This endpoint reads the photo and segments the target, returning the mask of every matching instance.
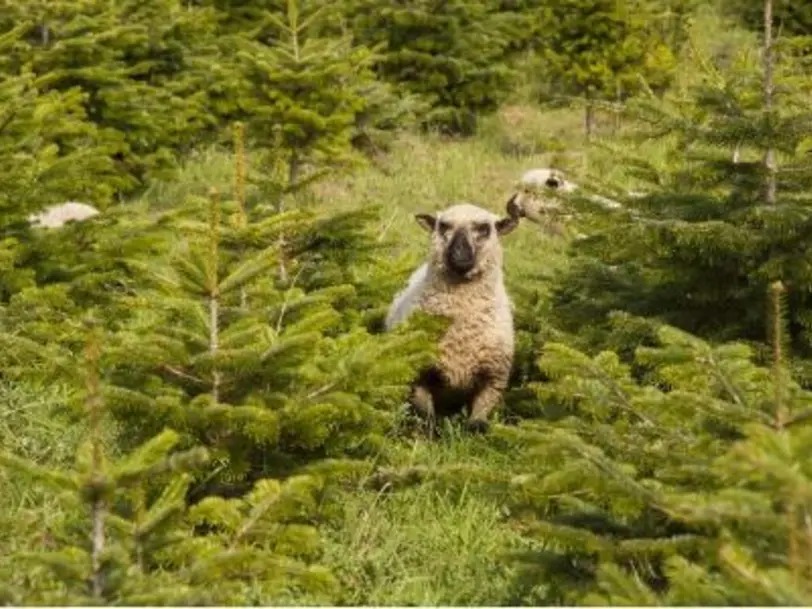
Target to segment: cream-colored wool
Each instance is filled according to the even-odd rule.
[[[422,227],[431,233],[431,248],[428,260],[413,273],[406,288],[395,297],[386,319],[386,328],[390,329],[405,319],[416,310],[450,318],[450,324],[440,341],[438,361],[415,381],[410,402],[433,422],[438,400],[447,389],[461,392],[470,411],[469,422],[474,429],[483,430],[487,427],[488,416],[501,399],[508,382],[514,355],[514,334],[511,304],[503,282],[503,255],[500,237],[512,232],[518,224],[519,218],[511,207],[507,218],[502,218],[480,207],[467,203],[458,203],[444,210],[435,216],[419,213],[416,218]],[[461,275],[454,272],[445,256],[456,234],[466,239],[474,254],[473,267]]]
[[[522,176],[510,201],[519,215],[541,226],[549,234],[563,235],[566,223],[573,218],[573,211],[562,203],[561,195],[567,195],[581,189],[578,185],[567,180],[561,170],[550,168],[537,168],[526,171]],[[581,195],[581,200],[588,200],[609,211],[623,210],[623,205],[616,201],[594,193]],[[630,192],[629,197],[641,197],[644,193]],[[573,235],[577,239],[585,236]]]
[[[29,216],[28,220],[31,225],[46,228],[58,228],[70,221],[81,221],[99,214],[100,212],[94,207],[84,203],[76,202],[66,202],[61,204],[51,206],[39,213]]]
[[[550,234],[563,234],[563,226],[560,221],[563,211],[557,195],[562,194],[568,194],[578,189],[577,185],[566,180],[563,173],[559,170],[551,168],[535,168],[527,171],[523,174],[511,199],[514,205],[518,208],[521,215],[531,221],[542,226]]]
[[[557,196],[572,193],[580,189],[578,185],[567,180],[561,170],[550,168],[537,168],[526,171],[519,181],[515,193],[511,199],[520,210],[521,214],[528,219],[541,224],[548,222],[551,215],[562,215],[561,206]],[[618,210],[624,208],[618,201],[596,194],[586,194],[586,198],[608,210]],[[634,198],[645,196],[642,192],[630,191],[627,196]]]

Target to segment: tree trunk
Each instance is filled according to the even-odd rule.
[[[212,360],[216,360],[218,354],[219,344],[219,294],[215,289],[211,294],[209,300],[210,330],[209,345],[209,349]],[[220,394],[221,376],[216,364],[213,362],[211,395],[214,402],[218,403],[220,399]]]
[[[91,446],[91,465],[94,489],[94,497],[91,504],[91,529],[90,544],[91,571],[90,578],[93,598],[101,603],[104,599],[105,578],[102,566],[102,558],[106,543],[106,532],[105,528],[107,509],[104,498],[101,493],[102,486],[105,481],[105,474],[103,468],[102,423],[103,414],[102,409],[99,367],[100,351],[99,336],[92,329],[85,348],[86,381],[86,407],[89,419],[89,435]]]
[[[590,141],[594,132],[595,118],[594,106],[592,100],[588,97],[587,97],[585,109],[584,123],[586,139]]]
[[[770,118],[773,110],[773,99],[774,89],[773,74],[774,64],[772,27],[773,5],[772,0],[765,0],[764,9],[764,43],[763,54],[764,76],[763,92],[765,112]],[[775,152],[771,144],[764,153],[764,166],[766,171],[765,196],[767,204],[775,206],[777,194]]]
[[[209,259],[208,295],[210,332],[209,339],[209,352],[212,359],[211,395],[214,402],[219,402],[220,398],[221,375],[216,363],[219,347],[219,320],[220,308],[219,273],[218,262],[220,239],[220,203],[219,192],[213,187],[210,192]]]

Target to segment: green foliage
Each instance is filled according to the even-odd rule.
[[[369,0],[74,2],[0,2],[0,261],[0,432],[3,436],[0,595],[5,602],[52,604],[809,604],[809,376],[807,278],[809,65],[805,39],[778,40],[775,111],[764,112],[755,34],[731,27],[712,5],[697,11],[694,0],[548,3],[538,0],[389,4]],[[568,238],[549,239],[527,223],[505,242],[505,272],[516,324],[516,363],[502,422],[483,438],[463,437],[451,421],[438,442],[401,438],[400,412],[410,381],[431,356],[441,322],[418,317],[392,333],[380,333],[387,306],[426,251],[411,214],[460,198],[500,211],[522,167],[557,165],[549,147],[583,156],[583,170],[568,165],[575,182],[622,201],[625,209],[607,213],[582,196],[569,199],[582,237],[564,260]],[[616,146],[571,148],[581,117],[564,107],[553,113],[520,104],[526,83],[538,92],[621,102],[651,87],[663,100],[635,100]],[[426,128],[466,134],[510,96],[512,105],[489,118],[490,138],[403,137],[376,166],[359,167],[360,151],[378,153],[414,118]],[[105,208],[95,219],[54,230],[28,229],[26,216],[68,198]],[[765,206],[762,155],[770,146],[778,151],[778,197]],[[83,365],[87,316],[105,333],[104,353]],[[764,287],[780,277],[789,289],[785,300],[764,298]],[[109,206],[116,195],[143,187],[142,200]],[[786,354],[784,334],[791,336],[795,359]]]
[[[801,36],[808,37],[812,32],[812,8],[803,3],[776,1],[773,8],[773,23],[775,28],[787,36]],[[764,23],[764,2],[760,0],[746,0],[742,2],[733,2],[725,0],[722,4],[724,10],[730,15],[738,19],[744,26],[756,32],[762,32]]]
[[[296,521],[302,517],[302,506],[312,502],[315,481],[304,477],[280,483],[274,480],[261,480],[244,499],[223,500],[211,498],[189,508],[185,499],[195,471],[207,463],[210,454],[200,447],[177,452],[180,436],[167,428],[126,455],[113,455],[104,445],[104,416],[99,371],[99,335],[90,335],[83,374],[74,358],[73,373],[61,376],[68,381],[84,376],[86,385],[84,394],[86,434],[77,451],[74,469],[61,470],[34,463],[7,452],[0,454],[0,465],[20,477],[50,488],[63,499],[64,517],[51,524],[46,547],[20,552],[2,567],[15,570],[22,564],[28,573],[24,579],[5,572],[3,596],[13,602],[68,604],[202,604],[284,598],[285,591],[305,584],[310,593],[329,592],[332,581],[327,571],[302,563],[313,551],[314,531]],[[195,534],[195,527],[210,527],[209,534]],[[217,586],[211,586],[212,579],[224,580]]]
[[[316,177],[302,173],[322,172],[349,160],[351,140],[355,134],[356,118],[366,111],[366,92],[373,84],[374,77],[370,69],[372,57],[367,49],[351,47],[348,36],[335,39],[314,37],[311,31],[318,26],[321,11],[300,15],[296,0],[288,0],[285,20],[281,19],[275,12],[263,11],[261,16],[273,29],[268,35],[275,41],[271,44],[241,36],[233,37],[234,49],[230,51],[235,57],[238,79],[227,95],[235,105],[234,116],[247,121],[249,140],[275,145],[283,156],[289,173],[288,180],[292,186]],[[234,70],[229,64],[220,67],[224,71]]]
[[[17,71],[11,56],[11,50],[19,43],[26,29],[26,23],[0,36],[0,156],[3,160],[0,176],[0,273],[0,298],[7,298],[18,290],[33,284],[34,274],[27,259],[29,255],[26,245],[29,236],[26,225],[29,215],[39,212],[46,206],[74,197],[105,203],[109,200],[114,185],[112,164],[98,144],[100,137],[98,130],[88,120],[83,106],[86,96],[79,90],[49,91],[46,81],[27,70]]]
[[[514,74],[507,64],[513,31],[522,25],[513,23],[509,15],[498,12],[496,3],[485,1],[472,2],[423,0],[402,6],[376,0],[354,0],[348,2],[347,17],[350,29],[357,44],[381,47],[382,58],[377,64],[377,69],[382,78],[418,95],[430,104],[430,110],[421,118],[424,126],[435,127],[445,131],[469,134],[475,130],[477,115],[493,111],[509,94]]]
[[[797,64],[786,61],[775,67],[776,95],[772,112],[764,109],[761,70],[754,64],[756,49],[730,57],[700,58],[702,70],[692,84],[661,101],[641,99],[633,105],[633,114],[641,120],[625,142],[607,145],[609,152],[626,165],[625,173],[643,186],[646,196],[632,197],[622,191],[612,193],[626,208],[593,222],[593,233],[573,248],[573,266],[560,281],[556,296],[564,329],[603,324],[609,311],[620,310],[642,317],[651,317],[712,339],[761,341],[766,321],[765,287],[773,280],[781,278],[789,288],[788,309],[791,344],[797,356],[808,357],[809,268],[806,246],[809,240],[811,166],[804,142],[812,120],[807,101],[809,83]],[[649,155],[649,148],[636,148],[657,137],[667,150],[666,158]],[[762,162],[768,149],[775,151],[777,168],[773,177]],[[777,192],[774,203],[766,198],[765,184],[774,177]],[[583,211],[590,205],[585,201],[573,203]],[[598,344],[607,345],[605,331]]]
[[[268,215],[266,207],[250,209],[246,224],[237,223],[239,206],[215,198],[193,199],[173,214],[172,224],[183,236],[165,258],[131,262],[150,278],[150,287],[127,299],[135,312],[131,322],[120,331],[111,363],[115,385],[107,396],[113,410],[132,439],[150,437],[164,426],[171,426],[213,449],[220,465],[209,481],[213,488],[243,488],[264,473],[288,474],[318,458],[361,457],[379,447],[414,373],[427,357],[430,335],[411,332],[374,337],[360,324],[356,290],[338,270],[352,268],[362,250],[364,226],[359,215],[326,217],[294,211]],[[282,233],[291,249],[285,254],[278,245]],[[197,220],[208,212],[208,223]],[[312,243],[313,234],[323,243]]]
[[[219,58],[207,80],[214,112],[223,120],[244,120],[249,126],[248,134],[254,145],[287,152],[284,160],[293,182],[303,178],[298,174],[316,170],[322,172],[357,160],[351,147],[370,153],[389,146],[392,132],[412,125],[424,107],[412,96],[403,94],[376,78],[372,70],[375,54],[366,46],[353,46],[351,34],[336,26],[341,16],[337,6],[328,3],[287,1],[214,4],[220,24]]]
[[[771,581],[789,582],[801,556],[799,515],[809,481],[802,447],[808,432],[802,422],[812,396],[781,374],[753,365],[751,349],[736,343],[713,346],[673,328],[664,327],[658,332],[659,346],[637,349],[637,363],[650,371],[648,382],[636,382],[614,352],[603,352],[592,358],[560,343],[547,343],[538,364],[552,381],[535,387],[541,400],[560,416],[499,433],[514,446],[523,445],[521,473],[511,481],[512,515],[524,532],[539,542],[539,549],[525,555],[528,579],[546,583],[545,596],[535,602],[578,604],[742,604],[756,598],[764,604],[808,602],[808,591],[799,579],[786,588]]]
[[[602,0],[569,0],[550,4],[545,8],[543,18],[545,37],[543,52],[544,64],[542,68],[559,93],[597,99],[627,98],[643,86],[660,91],[668,84],[669,76],[674,67],[673,50],[669,48],[652,24],[655,18],[654,8],[649,2]]]
[[[212,125],[212,118],[207,111],[207,93],[200,80],[207,64],[200,62],[214,33],[213,13],[195,8],[177,0],[151,0],[147,2],[108,2],[89,0],[81,3],[61,1],[42,3],[36,0],[3,3],[1,27],[5,30],[26,18],[24,36],[6,59],[16,70],[40,77],[43,91],[66,94],[81,91],[81,102],[86,115],[97,125],[101,150],[115,160],[118,178],[128,180],[124,186],[131,188],[147,175],[173,169],[176,160],[175,153],[189,150]]]

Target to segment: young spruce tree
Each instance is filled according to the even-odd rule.
[[[500,490],[509,498],[511,519],[537,546],[523,557],[526,601],[547,604],[625,604],[644,605],[795,604],[808,602],[810,581],[804,557],[808,551],[804,518],[810,476],[804,451],[812,395],[790,379],[784,364],[779,312],[773,335],[774,362],[771,369],[753,364],[753,351],[741,342],[714,346],[669,326],[659,328],[657,346],[637,348],[636,363],[648,372],[644,381],[636,380],[614,352],[604,351],[592,357],[559,343],[548,342],[538,363],[550,382],[533,385],[543,407],[542,419],[498,430],[501,444],[522,457],[515,461],[514,477],[500,482]],[[779,311],[783,287],[777,283],[773,292],[774,310]]]
[[[656,21],[652,4],[647,0],[566,0],[546,5],[543,15],[545,42],[542,48],[543,65],[541,69],[554,85],[556,93],[583,99],[585,104],[585,129],[587,137],[591,136],[595,128],[595,107],[597,103],[609,101],[621,102],[642,88],[661,90],[667,85],[675,63],[673,52],[653,25]]]
[[[234,59],[224,61],[212,78],[217,81],[224,79],[229,83],[215,99],[215,107],[220,115],[245,122],[249,142],[257,148],[272,148],[271,161],[283,158],[287,169],[286,183],[289,189],[296,189],[353,160],[351,142],[355,134],[357,117],[366,110],[366,91],[375,81],[370,67],[372,56],[368,49],[351,46],[348,36],[329,38],[318,35],[326,7],[301,12],[297,0],[287,0],[285,11],[265,9],[259,11],[260,26],[224,38],[221,51]]]
[[[50,362],[58,379],[69,382],[84,376],[85,390],[78,393],[83,420],[87,422],[86,440],[78,447],[75,471],[53,470],[6,453],[0,453],[0,465],[18,475],[44,485],[60,495],[64,507],[53,527],[40,537],[51,541],[44,547],[33,546],[5,564],[2,589],[5,600],[28,603],[133,605],[285,602],[286,595],[302,586],[312,600],[330,592],[333,580],[324,569],[308,566],[299,559],[313,549],[315,531],[295,521],[302,519],[302,507],[312,501],[313,481],[301,476],[281,484],[274,480],[260,480],[244,499],[206,499],[189,509],[185,498],[194,477],[189,474],[207,464],[209,452],[198,447],[177,451],[182,436],[167,428],[126,454],[117,454],[104,445],[106,427],[100,334],[91,330],[84,355],[77,358],[66,351]],[[3,347],[13,349],[18,345],[12,336],[2,335]]]
[[[81,89],[83,107],[89,119],[99,127],[98,135],[107,153],[114,156],[119,178],[125,180],[122,188],[130,190],[139,186],[148,175],[160,175],[176,166],[177,156],[202,140],[213,126],[213,117],[208,106],[208,93],[199,78],[209,71],[207,60],[215,31],[214,12],[177,0],[124,1],[112,3],[101,0],[87,0],[78,3],[70,0],[3,0],[0,4],[0,25],[8,27],[21,22],[28,24],[20,41],[5,60],[40,78],[42,90],[65,93]]]
[[[812,395],[791,378],[787,365],[785,283],[773,281],[765,299],[751,292],[750,307],[768,303],[762,314],[769,320],[770,368],[755,365],[753,349],[740,341],[715,345],[669,326],[660,325],[649,339],[652,345],[635,348],[635,373],[611,350],[589,356],[561,344],[547,343],[539,363],[551,383],[536,386],[549,417],[549,421],[531,423],[505,434],[505,439],[528,447],[526,454],[537,463],[512,481],[515,517],[528,534],[539,540],[539,551],[527,558],[544,602],[653,605],[808,604],[810,599],[808,515],[810,474],[806,452]],[[759,173],[749,182],[751,206],[761,197],[764,217],[781,207],[774,157],[778,143],[764,135],[763,158],[758,160]],[[642,214],[635,218],[650,235],[681,231],[698,246],[700,220],[657,223]],[[766,25],[764,97],[768,125],[777,119],[772,107],[771,27]],[[731,248],[720,239],[742,229],[741,224],[728,230],[720,222],[712,224],[719,249]],[[695,209],[682,208],[684,213],[708,213],[694,197]],[[722,129],[720,143],[734,145],[738,142]],[[770,24],[771,0],[765,1],[765,23]],[[789,268],[778,264],[770,270],[774,277]],[[671,267],[667,276],[672,282],[680,277]],[[709,284],[704,301],[714,303]],[[740,269],[731,259],[728,269]]]
[[[377,0],[351,0],[347,5],[347,23],[357,44],[380,48],[381,57],[376,63],[376,70],[383,79],[420,96],[431,107],[421,121],[425,126],[453,133],[471,134],[476,128],[477,116],[495,110],[509,95],[515,74],[508,64],[516,23],[509,15],[501,15],[495,3],[484,1],[475,2],[423,0],[406,4],[394,4]]]
[[[118,335],[117,359],[108,401],[133,440],[149,437],[167,425],[210,448],[218,464],[203,492],[241,493],[261,475],[288,475],[326,459],[359,458],[379,449],[413,374],[429,355],[429,336],[413,330],[373,337],[368,330],[351,274],[367,231],[362,214],[327,215],[297,210],[277,212],[275,204],[247,206],[242,197],[240,162],[235,200],[222,201],[215,192],[207,199],[193,198],[172,212],[178,237],[174,250],[162,260],[132,261],[152,282],[129,301],[137,312],[132,323]],[[278,236],[286,234],[284,249]]]
[[[647,184],[645,197],[633,197],[621,192],[616,194],[624,209],[610,213],[606,222],[574,248],[574,263],[556,293],[558,322],[567,330],[591,325],[606,346],[606,314],[617,309],[642,317],[652,317],[713,340],[746,340],[763,344],[767,286],[778,278],[787,286],[789,337],[793,352],[800,359],[809,356],[810,269],[807,261],[812,202],[809,197],[812,174],[807,135],[812,125],[808,102],[809,80],[802,62],[791,54],[793,48],[769,35],[761,55],[770,58],[761,69],[743,56],[723,70],[699,57],[699,82],[661,102],[643,99],[636,108],[643,125],[630,141],[660,137],[670,151],[668,162],[662,165],[629,153],[633,146],[612,147],[612,153],[630,165],[632,176]],[[798,358],[795,367],[806,367]]]

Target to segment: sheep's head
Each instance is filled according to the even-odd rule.
[[[576,189],[576,185],[566,180],[562,171],[554,168],[537,168],[526,171],[522,176],[520,183],[520,188],[526,190],[535,192],[539,194],[557,192],[570,192]]]
[[[555,169],[547,168],[539,168],[530,170],[524,173],[518,185],[517,191],[511,198],[511,203],[515,208],[519,209],[522,216],[533,222],[544,226],[549,232],[556,233],[561,232],[562,228],[557,222],[563,211],[556,195],[569,193],[575,190],[578,186],[566,180],[561,172]]]
[[[452,206],[434,215],[422,213],[415,216],[419,224],[432,234],[432,263],[437,270],[454,279],[461,280],[471,280],[502,267],[502,250],[499,238],[510,233],[518,226],[520,215],[516,209],[510,209],[507,217],[502,218],[483,208],[467,203],[461,203]]]

